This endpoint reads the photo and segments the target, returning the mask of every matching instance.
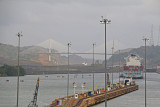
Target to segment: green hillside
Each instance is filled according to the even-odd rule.
[[[134,48],[128,51],[124,52],[123,51],[123,50],[119,52],[121,52],[119,56],[118,52],[109,59],[109,64],[111,65],[113,59],[114,64],[118,64],[116,63],[120,61],[119,60],[124,64],[125,62],[124,57],[126,57],[132,53],[134,54],[138,54],[142,59],[143,57],[142,64],[144,64],[145,47],[143,46],[142,46],[138,48]],[[146,49],[146,53],[147,65],[148,67],[157,66],[157,64],[160,64],[160,46],[147,46]]]
[[[10,45],[2,44],[0,42],[0,57],[7,58],[5,59],[10,59],[14,60],[17,59],[17,50],[18,48],[14,46]]]
[[[48,54],[48,49],[38,46],[27,46],[25,47],[21,47],[20,50],[20,63],[23,65],[54,65],[55,63],[53,61],[51,62],[48,61],[48,57],[47,52]],[[3,65],[3,64],[16,65],[17,63],[17,52],[18,48],[15,46],[4,44],[0,43],[0,64]],[[61,63],[60,59],[60,55],[56,54],[57,55],[51,55],[52,59],[57,59],[55,60],[59,63]],[[52,52],[55,52],[55,50],[52,50]]]
[[[67,59],[69,59],[65,56],[61,56],[60,54],[52,54],[51,56],[52,60],[50,63],[48,60],[48,50],[49,49],[38,46],[28,46],[24,47],[21,47],[20,50],[20,58],[21,62],[19,62],[23,65],[42,65],[46,66],[55,65],[63,65],[67,64]],[[17,47],[11,45],[3,44],[0,43],[0,63],[1,65],[6,64],[13,65],[17,64]],[[136,54],[143,58],[142,63],[143,65],[144,63],[144,57],[145,53],[144,46],[142,46],[138,48],[133,48],[125,49],[120,51],[120,53],[119,55],[117,50],[113,56],[111,56],[108,62],[108,65],[111,66],[112,64],[112,59],[114,63],[114,65],[118,65],[120,60],[123,65],[125,62],[124,58],[131,54],[131,53]],[[147,65],[150,67],[155,66],[158,64],[160,64],[160,46],[147,46]],[[80,64],[85,61],[85,59],[79,56],[75,55],[71,55],[70,58],[70,63],[73,64]],[[52,49],[52,53],[55,53],[56,51]]]
[[[38,46],[24,46],[26,47],[21,47],[20,50],[20,61],[21,65],[39,65],[50,66],[59,65],[63,65],[67,64],[67,59],[69,59],[65,56],[61,56],[60,54],[51,54],[51,61],[48,60],[48,50],[49,49]],[[17,63],[17,52],[18,48],[14,46],[5,44],[1,44],[0,42],[0,65],[7,64],[12,65],[16,65]],[[77,64],[77,63],[81,63],[85,60],[81,57],[76,55],[71,55],[70,58],[70,63]],[[57,51],[53,49],[52,48],[52,53],[54,53]]]

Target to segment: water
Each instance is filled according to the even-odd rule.
[[[63,97],[67,95],[67,75],[65,74],[56,74],[52,75],[48,75],[48,77],[45,77],[45,75],[29,75],[21,77],[20,76],[20,80],[24,80],[24,82],[20,82],[19,93],[19,107],[27,107],[27,106],[33,98],[33,94],[35,89],[36,82],[38,77],[40,77],[40,85],[38,95],[38,99],[37,103],[39,107],[43,107],[48,104],[56,98]],[[113,99],[108,101],[107,103],[108,107],[144,107],[144,79],[138,79],[140,80],[136,80],[136,82],[139,86],[139,90],[130,93]],[[0,77],[0,107],[14,107],[16,106],[17,96],[17,77]],[[160,105],[160,74],[152,73],[148,73],[147,76],[147,107],[159,107]],[[70,77],[70,84],[69,95],[73,94],[72,82],[76,82],[77,85],[76,92],[79,92],[81,89],[81,85],[85,82],[86,82],[86,86],[85,90],[88,91],[86,90],[92,89],[92,74],[83,74],[83,78],[82,79],[82,74],[78,74],[77,78],[74,78],[75,75],[71,74]],[[103,86],[104,86],[104,73],[95,74],[95,88],[96,86],[99,88]],[[118,77],[118,73],[114,73],[114,83],[119,81]],[[100,104],[93,106],[96,107],[104,107],[104,103],[100,103]],[[10,80],[7,83],[6,80]]]

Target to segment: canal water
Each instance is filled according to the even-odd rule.
[[[39,107],[44,107],[54,100],[56,98],[63,97],[67,95],[67,75],[65,74],[54,74],[52,75],[28,75],[21,77],[20,77],[19,98],[19,107],[27,107],[29,103],[33,100],[33,94],[35,89],[37,78],[40,77],[40,85],[38,93],[38,99],[37,103]],[[130,93],[113,99],[108,101],[107,104],[108,107],[144,107],[144,100],[145,102],[144,95],[144,79],[139,79],[134,81],[139,85],[139,90]],[[16,107],[17,97],[17,77],[0,77],[0,107]],[[160,107],[160,74],[154,73],[147,73],[147,107]],[[73,82],[75,82],[77,86],[76,91],[78,94],[81,90],[82,92],[81,87],[84,82],[86,83],[85,91],[90,90],[92,90],[92,74],[71,74],[69,79],[70,83],[69,90],[69,95],[73,95],[73,85],[72,87]],[[104,73],[96,73],[95,76],[95,88],[105,87],[104,86]],[[118,82],[119,81],[118,77],[118,73],[114,73],[114,83]],[[96,107],[104,107],[104,103],[100,103],[100,104],[93,106]]]

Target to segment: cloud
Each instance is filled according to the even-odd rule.
[[[155,25],[154,26],[154,31],[156,31],[160,23],[160,7],[159,0],[113,0],[109,1],[103,0],[40,0],[36,1],[30,0],[17,0],[11,1],[1,0],[0,3],[0,42],[12,44],[17,45],[17,38],[15,38],[16,33],[22,31],[24,36],[22,38],[22,45],[34,45],[46,40],[50,38],[54,39],[64,44],[71,42],[73,48],[79,51],[84,51],[88,50],[92,47],[91,43],[95,42],[99,45],[104,43],[104,25],[99,24],[102,15],[104,18],[108,18],[112,20],[112,23],[109,25],[107,25],[107,40],[109,41],[114,39],[128,46],[133,47],[137,47],[143,45],[141,38],[145,35],[150,35],[151,24]]]

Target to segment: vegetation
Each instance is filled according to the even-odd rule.
[[[13,60],[17,59],[17,50],[18,48],[14,46],[10,45],[2,44],[0,42],[0,57],[6,58],[9,59],[13,59]]]
[[[20,56],[21,65],[40,65],[49,66],[53,66],[58,64],[59,65],[63,65],[67,64],[67,59],[69,59],[65,56],[61,56],[60,54],[51,54],[51,56],[52,62],[48,61],[48,48],[44,48],[39,46],[26,46],[24,47],[20,47],[20,54],[19,58]],[[15,46],[4,44],[0,43],[0,65],[6,64],[11,65],[15,65],[15,61],[16,62],[18,57],[17,56],[18,48]],[[76,64],[79,63],[77,64],[84,62],[85,59],[79,56],[75,55],[70,55],[70,63]],[[52,49],[51,52],[53,53],[57,52],[56,50]]]
[[[17,76],[18,66],[11,66],[4,64],[4,65],[0,67],[0,76]],[[24,67],[23,69],[20,65],[19,70],[19,74],[20,76],[24,76],[26,73],[24,69]]]
[[[112,62],[113,59],[113,62],[118,64],[119,60],[124,64],[125,62],[124,57],[126,57],[130,54],[132,53],[135,54],[139,55],[142,59],[143,57],[142,64],[144,64],[145,47],[144,46],[140,46],[142,47],[132,49],[127,52],[123,52],[119,54],[118,53],[118,52],[109,59],[109,63],[111,66]],[[159,63],[160,65],[160,46],[147,46],[146,49],[146,55],[147,55],[146,57],[147,61],[147,65],[148,67],[157,66]]]
[[[48,59],[48,54],[44,54],[48,52],[48,50],[47,48],[43,48],[39,46],[27,46],[25,47],[21,47],[20,50],[20,57],[21,65],[36,66],[38,65],[49,66],[66,65],[67,63],[68,58],[66,56],[62,56],[59,54],[53,54],[51,55],[52,59],[52,62],[49,62]],[[144,46],[142,46],[138,48],[132,48],[120,50],[120,55],[118,51],[112,56],[108,59],[107,65],[111,67],[113,62],[115,66],[116,65],[119,65],[119,61],[121,64],[125,64],[125,62],[124,58],[131,54],[131,53],[139,55],[142,59],[143,57],[142,64],[144,64],[144,54],[145,56]],[[0,65],[6,64],[10,65],[14,65],[17,64],[17,47],[15,46],[4,44],[0,43]],[[146,55],[147,59],[147,66],[150,67],[154,67],[158,64],[160,64],[160,46],[147,46],[147,51]],[[86,61],[86,59],[76,55],[70,55],[70,64],[80,64],[85,61]],[[92,63],[92,60],[88,59],[87,60],[88,64],[89,63]],[[52,52],[54,53],[56,50],[53,49]],[[103,64],[104,66],[104,61]]]

